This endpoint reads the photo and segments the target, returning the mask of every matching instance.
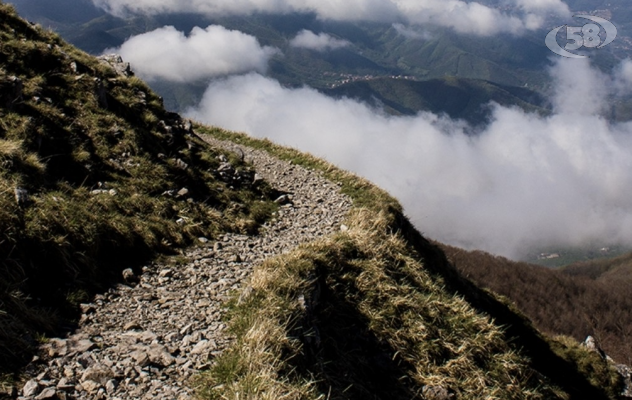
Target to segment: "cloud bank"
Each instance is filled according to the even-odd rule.
[[[399,198],[415,225],[429,237],[467,248],[478,248],[511,257],[522,257],[529,250],[547,245],[580,246],[590,242],[632,244],[632,124],[610,124],[598,115],[599,105],[604,100],[608,79],[591,68],[587,61],[562,59],[551,71],[559,86],[553,98],[556,113],[546,118],[518,110],[494,105],[493,118],[486,130],[476,137],[466,136],[464,124],[426,113],[411,117],[393,117],[354,100],[329,98],[310,88],[290,89],[282,87],[278,82],[254,73],[218,80],[210,85],[199,107],[188,111],[188,116],[209,123],[263,137],[313,153],[370,179]]]
[[[490,35],[502,32],[518,34],[526,30],[540,29],[546,16],[552,14],[570,17],[568,6],[561,0],[507,0],[507,4],[517,11],[511,15],[478,3],[459,0],[332,0],[328,1],[312,0],[93,0],[94,4],[115,15],[122,16],[132,14],[198,13],[210,15],[249,15],[255,13],[287,14],[292,13],[315,13],[319,18],[342,21],[357,21],[361,20],[393,23],[426,24],[433,24],[452,28],[459,32],[481,35]]]
[[[290,42],[290,46],[300,48],[305,48],[319,51],[323,51],[341,48],[348,46],[352,43],[345,40],[337,39],[325,33],[316,34],[308,30],[301,30]]]
[[[210,26],[205,29],[195,27],[188,36],[171,26],[167,26],[128,39],[120,48],[105,51],[119,53],[142,78],[149,80],[161,79],[176,82],[192,82],[225,75],[244,73],[254,71],[265,73],[269,58],[279,51],[273,48],[260,46],[256,38],[238,31],[232,31],[220,26]]]

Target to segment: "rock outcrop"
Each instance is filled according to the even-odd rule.
[[[603,351],[594,337],[590,335],[588,335],[582,344],[587,350],[597,353],[601,358],[614,366],[614,367],[621,377],[623,382],[623,389],[620,395],[624,398],[632,398],[632,370],[629,366],[622,364],[615,364],[611,357],[610,357]]]

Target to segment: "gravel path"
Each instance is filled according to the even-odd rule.
[[[93,303],[82,305],[83,314],[78,328],[69,338],[52,340],[42,347],[41,353],[27,369],[32,377],[19,393],[23,399],[189,399],[193,393],[187,386],[190,377],[209,366],[213,358],[225,348],[230,340],[224,333],[225,326],[221,321],[223,301],[248,278],[254,266],[268,258],[291,250],[297,245],[338,230],[351,205],[350,199],[340,193],[338,186],[326,180],[318,173],[274,158],[264,152],[206,137],[212,145],[235,151],[239,148],[245,155],[245,160],[253,164],[258,174],[279,190],[290,194],[274,220],[266,224],[260,235],[254,237],[231,234],[224,235],[220,240],[186,250],[183,261],[178,266],[154,264],[144,266],[138,286],[119,285],[102,295],[96,296]]]

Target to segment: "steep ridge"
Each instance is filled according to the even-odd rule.
[[[440,249],[423,238],[410,224],[397,201],[373,185],[309,155],[217,129],[193,125],[164,110],[158,97],[124,68],[115,69],[71,48],[55,36],[18,19],[7,6],[1,5],[2,21],[0,52],[5,84],[2,113],[3,167],[0,216],[5,228],[0,248],[2,267],[0,346],[4,371],[17,372],[4,382],[6,397],[45,398],[205,398],[318,399],[447,399],[504,398],[615,399],[623,389],[621,379],[604,359],[570,341],[552,341],[535,330],[523,315],[460,276]],[[30,316],[39,316],[51,326],[58,322],[49,316],[61,305],[78,304],[82,315],[66,335],[50,338],[56,330]],[[170,252],[197,243],[179,255],[157,258],[158,252]],[[22,368],[36,337],[38,355]],[[122,274],[125,284],[112,283]]]
[[[224,232],[254,232],[275,208],[270,198],[276,195],[263,180],[254,185],[252,172],[235,156],[228,170],[219,153],[193,134],[190,124],[163,108],[159,97],[115,60],[102,62],[75,49],[50,32],[46,32],[18,18],[10,7],[0,3],[0,375],[27,363],[39,336],[73,328],[78,303],[87,301],[92,293],[103,290],[120,277],[122,269],[133,268],[161,253],[172,253],[202,237],[213,238]]]
[[[629,295],[629,284],[630,280],[629,265],[630,255],[618,257],[611,260],[601,260],[582,263],[557,270],[535,265],[513,261],[480,251],[468,251],[450,246],[441,245],[442,249],[459,272],[480,286],[491,290],[509,299],[526,315],[531,319],[537,328],[549,334],[571,336],[578,340],[583,340],[589,335],[593,336],[608,355],[618,362],[628,364],[632,363],[632,352],[629,345],[629,338],[632,331],[632,300]]]

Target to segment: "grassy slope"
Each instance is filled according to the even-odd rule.
[[[617,361],[628,364],[632,362],[632,352],[629,346],[629,342],[632,331],[632,300],[629,295],[630,270],[629,265],[630,256],[613,259],[610,264],[615,267],[609,272],[607,268],[599,270],[596,266],[609,266],[606,261],[594,261],[559,270],[513,261],[479,251],[467,251],[449,246],[441,245],[449,259],[461,273],[477,284],[508,298],[543,331],[550,334],[571,336],[578,340],[582,340],[588,335],[595,336],[607,354]],[[618,270],[617,266],[625,266],[627,262],[627,267]],[[613,273],[612,279],[607,278],[609,273]]]
[[[230,188],[215,177],[219,154],[186,129],[179,117],[164,110],[160,99],[139,79],[120,76],[108,66],[64,43],[58,36],[40,29],[18,18],[10,7],[0,3],[0,227],[0,373],[13,370],[30,359],[30,351],[37,335],[58,331],[64,313],[88,298],[88,293],[103,287],[124,269],[163,252],[173,252],[200,236],[212,237],[225,230],[253,231],[267,214],[270,202],[258,200],[263,193],[250,189]],[[14,194],[16,188],[27,190],[29,199],[25,204],[17,204]],[[167,191],[179,192],[183,187],[188,189],[187,195],[165,195]]]
[[[236,341],[197,382],[200,396],[207,399],[317,399],[408,399],[419,395],[427,387],[442,387],[465,399],[491,398],[506,399],[530,398],[601,399],[616,397],[619,381],[607,364],[569,339],[551,340],[539,334],[526,318],[492,294],[480,289],[462,277],[450,264],[441,250],[421,237],[404,216],[398,203],[373,185],[310,156],[263,141],[215,129],[207,132],[221,138],[264,149],[281,158],[312,168],[320,169],[354,199],[354,207],[346,223],[350,229],[326,239],[303,245],[292,253],[269,260],[256,269],[250,285],[237,296],[230,307],[229,320]]]

